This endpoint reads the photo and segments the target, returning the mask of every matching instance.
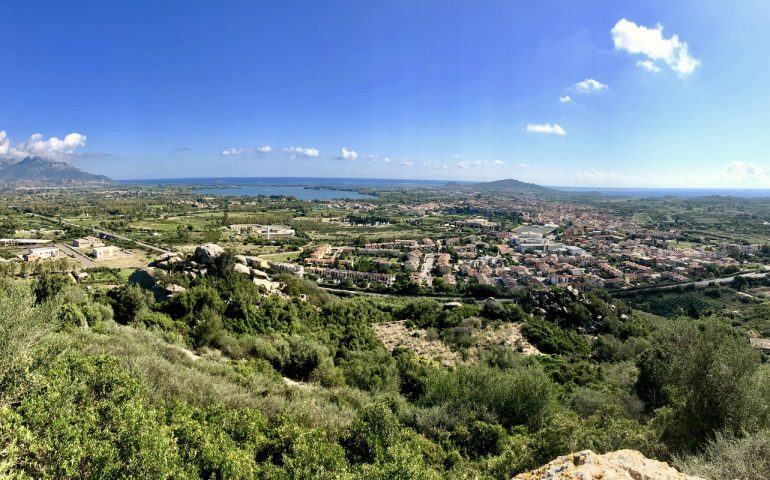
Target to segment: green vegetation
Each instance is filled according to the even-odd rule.
[[[769,370],[739,331],[720,318],[669,320],[632,311],[634,327],[623,324],[627,309],[614,300],[548,292],[526,294],[520,304],[486,303],[446,309],[433,300],[337,299],[306,282],[286,276],[288,297],[262,297],[251,283],[225,269],[192,283],[187,290],[163,302],[134,285],[92,295],[55,275],[42,275],[32,283],[5,279],[0,290],[0,439],[3,443],[2,475],[22,477],[175,478],[442,478],[451,477],[506,478],[566,452],[586,448],[602,451],[633,447],[652,457],[676,461],[684,468],[713,479],[763,465],[751,452],[767,451],[766,429],[770,428]],[[462,348],[458,328],[477,330],[493,322],[525,322],[524,334],[548,356],[525,356],[509,348],[486,346],[476,361],[445,368],[402,348],[389,353],[373,333],[372,324],[402,319],[417,327],[433,329],[451,345]],[[603,322],[588,321],[604,311]],[[601,332],[592,343],[586,332]]]
[[[346,248],[395,239],[455,241],[439,246],[457,262],[465,247],[466,259],[497,254],[506,242],[452,222],[478,216],[512,229],[526,217],[497,194],[478,192],[472,204],[462,203],[425,215],[395,207],[447,202],[453,191],[398,189],[380,191],[364,206],[302,201],[285,197],[207,198],[187,188],[164,187],[103,194],[94,190],[0,193],[0,228],[10,238],[35,229],[59,243],[92,233],[91,226],[188,253],[199,243],[217,241],[228,250],[208,266],[206,275],[170,265],[156,287],[130,283],[141,276],[129,268],[88,267],[76,282],[73,267],[65,262],[0,262],[0,476],[11,478],[370,478],[507,478],[569,452],[588,448],[601,452],[630,447],[706,478],[762,478],[770,451],[770,370],[766,355],[751,347],[747,337],[770,337],[770,305],[767,279],[742,277],[726,284],[614,292],[515,285],[509,290],[455,269],[457,286],[434,275],[432,288],[414,283],[403,263],[406,249],[374,256],[343,248],[334,261],[343,269],[351,259],[361,271],[387,271],[396,275],[394,287],[360,286],[389,295],[336,297],[313,282],[268,269],[272,280],[281,283],[281,294],[267,295],[245,275],[234,273],[235,253],[282,262],[301,262],[322,242]],[[729,199],[627,201],[592,198],[582,200],[664,232],[672,249],[697,248],[720,240],[766,243],[766,229],[756,218],[770,218],[761,200],[738,204]],[[228,223],[281,224],[296,229],[295,237],[275,238],[234,233]],[[696,275],[710,279],[740,268],[705,266]],[[393,347],[380,328],[395,327],[408,340]],[[525,264],[516,254],[506,253],[493,269]],[[765,246],[746,258],[749,269],[770,256]],[[0,255],[13,260],[23,249],[4,245]],[[570,224],[561,226],[555,234],[565,236]]]

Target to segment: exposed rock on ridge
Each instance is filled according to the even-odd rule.
[[[535,470],[517,475],[513,480],[664,480],[704,480],[700,478],[687,475],[680,472],[666,463],[650,459],[635,450],[621,450],[600,455],[590,450],[587,450],[559,457],[547,464]]]

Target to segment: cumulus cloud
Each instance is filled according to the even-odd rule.
[[[359,157],[359,153],[351,149],[346,148],[348,147],[344,147],[341,149],[341,153],[339,158],[343,160],[357,160]]]
[[[310,147],[288,147],[283,149],[284,151],[290,153],[290,158],[296,158],[300,157],[309,158],[315,158],[319,157],[320,153],[318,149]]]
[[[525,168],[525,169],[529,168],[529,165],[525,163],[520,163],[517,165],[521,168]]]
[[[5,131],[0,131],[0,155],[7,155],[10,151],[11,144],[10,143],[10,139],[8,139],[7,134]]]
[[[246,147],[234,148],[226,149],[221,152],[221,155],[228,156],[244,155],[261,154],[266,154],[272,152],[272,148],[269,144],[256,147]]]
[[[407,159],[402,161],[401,164],[405,166],[410,167],[414,165],[414,162],[410,160]]]
[[[79,133],[74,132],[67,135],[62,139],[56,137],[52,137],[45,139],[42,134],[36,133],[32,135],[23,143],[14,146],[5,131],[0,131],[0,155],[9,155],[13,157],[22,158],[28,156],[38,156],[51,159],[60,159],[74,154],[76,149],[83,147],[86,143],[87,137]]]
[[[576,83],[574,86],[577,91],[581,93],[587,93],[599,91],[608,89],[608,85],[594,79],[588,78],[584,80]]]
[[[535,124],[529,123],[526,128],[527,132],[533,133],[544,134],[550,134],[562,136],[566,135],[566,131],[559,125],[554,123],[554,124],[547,123],[541,124]]]
[[[615,49],[619,51],[625,51],[631,54],[640,54],[647,57],[645,61],[637,62],[638,66],[654,72],[660,70],[657,62],[664,63],[681,76],[689,75],[702,63],[690,55],[687,43],[680,40],[678,35],[674,34],[669,38],[663,37],[663,26],[659,23],[653,28],[642,26],[623,18],[617,22],[611,31]]]
[[[568,103],[572,100],[570,96],[566,95],[564,96],[559,97],[559,102],[562,103]]]

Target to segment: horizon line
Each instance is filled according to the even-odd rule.
[[[591,189],[614,190],[682,190],[686,191],[703,190],[717,191],[722,190],[737,190],[770,191],[770,187],[732,187],[728,186],[722,187],[684,187],[622,186],[570,185],[556,185],[540,184],[512,178],[503,178],[495,180],[465,180],[417,178],[357,177],[310,176],[203,176],[199,177],[171,177],[149,178],[132,178],[112,179],[119,182],[165,181],[178,180],[251,179],[299,179],[348,180],[372,180],[410,182],[438,182],[472,184],[487,183],[505,180],[514,180],[553,189]]]

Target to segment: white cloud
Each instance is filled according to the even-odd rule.
[[[10,140],[9,140],[5,131],[0,131],[0,155],[6,155],[9,153],[11,144],[10,145]]]
[[[354,160],[358,159],[359,155],[356,151],[346,148],[348,147],[342,147],[341,152],[340,159],[347,160]]]
[[[566,131],[559,125],[554,123],[554,124],[547,123],[541,124],[535,124],[529,123],[526,128],[527,132],[533,133],[546,134],[552,134],[562,136],[566,135]]]
[[[410,160],[407,159],[402,161],[401,164],[405,166],[410,167],[414,165],[414,162]]]
[[[766,181],[770,180],[770,167],[757,165],[751,162],[733,161],[725,167],[722,175],[725,179],[745,181],[746,180],[757,180]]]
[[[566,95],[564,96],[559,97],[559,102],[562,103],[568,103],[572,100],[570,96]]]
[[[615,49],[621,51],[626,51],[631,54],[641,54],[647,57],[646,64],[636,63],[641,67],[654,72],[653,66],[659,70],[656,62],[661,61],[667,65],[681,76],[685,76],[691,73],[702,63],[689,54],[687,43],[680,40],[676,33],[667,39],[663,35],[663,26],[659,24],[652,28],[645,27],[623,18],[617,22],[611,31]]]
[[[497,159],[492,161],[484,160],[475,160],[471,161],[467,160],[462,160],[455,163],[455,167],[462,169],[467,169],[473,167],[491,167],[495,168],[504,165],[505,163],[504,161]]]
[[[259,154],[266,154],[272,152],[272,148],[269,144],[256,147],[248,147],[234,148],[226,149],[221,152],[221,155],[228,156],[242,155]]]
[[[55,137],[51,137],[45,140],[42,134],[36,133],[30,136],[26,142],[14,146],[5,131],[0,131],[0,155],[9,155],[13,157],[22,158],[28,156],[37,156],[50,159],[60,159],[74,154],[76,149],[83,147],[86,143],[87,137],[79,133],[71,133],[67,135],[62,139]]]
[[[301,156],[307,158],[315,158],[319,157],[320,153],[318,149],[310,147],[289,147],[284,149],[284,151],[290,153],[290,158],[294,159]]]
[[[614,171],[607,171],[595,169],[590,169],[592,170],[581,172],[577,172],[574,177],[581,182],[585,182],[591,185],[594,185],[598,183],[603,184],[611,184],[624,183],[626,178]]]
[[[226,149],[221,152],[221,154],[226,156],[231,155],[241,155],[246,153],[250,153],[247,151],[252,149],[240,148],[232,148],[230,149]]]
[[[661,72],[661,68],[656,65],[655,63],[650,60],[641,60],[636,63],[636,65],[648,71],[653,73],[657,73]]]
[[[584,80],[576,83],[574,86],[577,91],[581,93],[587,93],[604,90],[608,89],[608,85],[594,79],[588,78]]]
[[[517,165],[521,168],[529,169],[529,165],[525,163],[520,163]]]

